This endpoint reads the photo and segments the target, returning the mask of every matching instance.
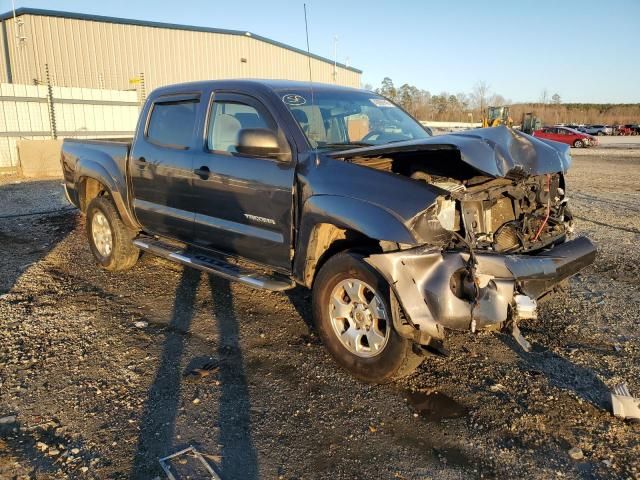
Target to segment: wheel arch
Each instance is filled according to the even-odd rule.
[[[98,196],[107,194],[112,198],[118,212],[124,223],[131,228],[137,229],[140,227],[130,213],[125,201],[126,195],[126,186],[119,182],[115,180],[113,175],[100,163],[94,160],[84,159],[79,159],[77,167],[77,178],[76,185],[78,185],[79,208],[84,212],[91,201]]]
[[[295,253],[293,271],[296,280],[306,286],[311,287],[317,272],[327,260],[337,253],[347,250],[354,250],[369,254],[380,253],[390,244],[415,244],[415,239],[407,227],[395,216],[383,208],[354,198],[326,195],[310,197],[304,204]]]

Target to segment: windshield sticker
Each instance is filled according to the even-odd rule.
[[[296,94],[287,94],[282,97],[283,102],[288,105],[293,106],[300,106],[306,104],[306,100],[303,96]]]
[[[390,108],[394,107],[393,103],[383,98],[369,98],[370,102],[377,107]]]

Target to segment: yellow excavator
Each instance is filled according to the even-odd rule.
[[[514,124],[509,114],[509,106],[489,106],[483,116],[482,121],[482,128],[491,127],[496,127],[502,125],[510,127]]]

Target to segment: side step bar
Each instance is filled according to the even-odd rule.
[[[140,249],[169,260],[204,271],[211,274],[219,276],[232,281],[236,281],[255,288],[277,291],[281,291],[293,288],[296,284],[286,276],[275,273],[270,275],[260,274],[256,272],[228,262],[223,259],[207,255],[163,242],[150,237],[141,237],[134,240],[133,244]]]

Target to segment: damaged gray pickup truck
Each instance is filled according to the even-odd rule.
[[[62,160],[67,198],[87,215],[87,233],[92,252],[101,266],[112,271],[132,268],[143,251],[258,288],[284,290],[300,285],[312,289],[314,325],[335,360],[359,379],[383,383],[411,372],[423,360],[425,348],[443,342],[449,330],[508,329],[526,346],[516,324],[536,316],[536,301],[559,283],[594,261],[597,248],[585,237],[572,237],[572,216],[567,203],[566,172],[570,163],[568,147],[502,127],[431,137],[417,121],[388,100],[371,92],[335,86],[283,81],[231,80],[181,84],[155,90],[144,105],[134,139],[119,141],[64,140]]]

